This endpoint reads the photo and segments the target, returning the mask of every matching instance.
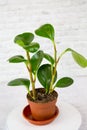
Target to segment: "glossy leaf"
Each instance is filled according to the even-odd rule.
[[[37,76],[39,81],[43,86],[44,87],[47,89],[49,89],[52,78],[52,76],[51,65],[49,64],[45,64],[41,66],[38,71]],[[57,71],[56,73],[55,79],[54,83],[56,81],[57,77]]]
[[[38,43],[33,42],[28,45],[24,46],[24,49],[28,51],[29,52],[33,53],[37,51],[40,47]]]
[[[24,85],[27,89],[28,90],[29,90],[30,82],[28,79],[20,78],[16,79],[15,79],[9,82],[8,85],[9,86],[19,86]]]
[[[43,51],[39,50],[41,51],[35,52],[37,53],[33,55],[30,61],[31,63],[32,68],[32,72],[35,74],[37,71],[43,59],[44,53],[43,55]]]
[[[59,80],[57,82],[55,86],[56,87],[62,88],[70,86],[72,83],[73,85],[73,79],[69,77],[64,77]]]
[[[14,56],[8,59],[9,62],[12,63],[19,63],[27,61],[28,60],[24,59],[24,57],[20,55],[15,55],[17,56]]]
[[[79,65],[84,68],[87,67],[87,59],[80,54],[74,51],[73,50],[72,55],[74,59],[78,64]]]
[[[27,32],[26,33],[20,34],[15,37],[14,42],[23,47],[26,45],[28,45],[33,41],[34,37],[35,36],[31,33]]]
[[[43,36],[42,37],[48,38],[53,41],[54,40],[54,36],[55,34],[53,26],[50,24],[45,24],[43,25],[34,32],[39,36]]]
[[[54,64],[54,60],[53,57],[46,53],[44,53],[44,58],[48,60],[51,64]]]
[[[87,59],[83,56],[77,52],[69,48],[65,51],[68,52],[66,51],[71,51],[72,55],[74,59],[77,64],[84,68],[87,67]]]

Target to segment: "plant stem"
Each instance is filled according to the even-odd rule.
[[[56,65],[57,55],[56,44],[54,40],[53,42],[54,48],[54,57],[55,63]]]
[[[56,71],[57,65],[59,62],[59,61],[64,54],[69,50],[67,49],[65,50],[61,53],[56,61],[55,69]],[[56,89],[55,88],[55,87],[54,85],[52,90]],[[55,73],[56,73],[56,72],[55,71]]]
[[[67,49],[63,51],[59,56],[57,60],[57,64],[61,58],[68,50],[69,49]]]
[[[32,69],[30,61],[30,57],[29,52],[26,51],[27,59],[28,59],[28,63],[27,68],[29,73],[30,79],[32,86],[33,99],[35,99],[36,95],[35,88],[35,81],[37,80],[33,80]]]
[[[53,69],[52,75],[52,79],[50,85],[50,92],[54,91],[53,90],[53,86],[54,80],[56,74],[57,62],[57,54],[56,45],[55,41],[53,41],[54,51],[54,59],[55,63]]]

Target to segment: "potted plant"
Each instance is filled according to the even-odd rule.
[[[51,122],[58,114],[58,107],[55,107],[58,96],[57,91],[56,93],[55,88],[64,88],[69,86],[73,83],[73,79],[69,77],[64,77],[60,79],[59,78],[57,71],[57,67],[62,56],[67,52],[71,52],[72,56],[78,65],[79,65],[84,68],[87,67],[87,59],[77,52],[70,48],[68,48],[65,50],[58,56],[57,51],[55,39],[55,32],[54,27],[50,24],[44,24],[37,29],[35,30],[35,34],[42,37],[47,38],[50,40],[51,40],[53,47],[53,52],[54,52],[53,56],[48,54],[48,53],[41,50],[40,49],[40,44],[36,42],[32,41],[34,40],[34,34],[29,32],[27,32],[20,34],[15,37],[14,42],[24,49],[24,50],[26,54],[26,58],[20,55],[17,55],[10,58],[9,61],[11,63],[24,63],[28,71],[29,75],[29,79],[20,78],[13,80],[8,83],[9,86],[15,86],[24,85],[26,88],[28,93],[27,94],[27,98],[29,102],[29,108],[26,109],[30,109],[32,116],[35,121],[39,121],[39,125],[41,123],[43,124]],[[41,84],[44,87],[42,88],[36,88],[39,86],[36,86],[36,82],[37,78]],[[45,58],[47,61],[47,63],[42,62]],[[44,123],[43,121],[49,121]],[[29,110],[26,111],[29,112]],[[56,111],[56,115],[55,113]]]

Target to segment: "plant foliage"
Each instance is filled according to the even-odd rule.
[[[32,88],[32,94],[33,94],[32,98],[34,99],[36,98],[35,91],[35,87],[37,77],[38,79],[41,84],[45,89],[47,94],[52,92],[56,87],[59,88],[63,88],[68,87],[73,84],[73,79],[69,77],[64,77],[59,79],[59,74],[57,79],[57,65],[58,65],[60,60],[65,53],[70,52],[71,52],[73,58],[78,65],[83,68],[87,67],[87,59],[83,56],[74,50],[70,48],[68,48],[65,50],[58,56],[57,51],[55,39],[55,31],[54,27],[50,24],[45,24],[39,27],[39,28],[35,30],[35,34],[41,37],[47,38],[52,42],[53,48],[54,53],[53,56],[44,51],[40,50],[40,44],[37,42],[33,41],[34,39],[34,34],[30,32],[26,32],[18,35],[14,38],[14,42],[18,45],[23,48],[26,54],[26,57],[19,55],[14,56],[8,59],[10,60],[7,60],[11,63],[25,63],[25,65],[28,71],[29,75],[29,79],[20,78],[13,80],[8,83],[9,86],[16,86],[23,85],[27,88],[29,95],[30,93],[30,84]],[[47,63],[43,64],[43,62],[42,62],[45,58],[47,61]],[[33,53],[32,55],[30,54]]]

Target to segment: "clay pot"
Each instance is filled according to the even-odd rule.
[[[39,120],[40,121],[49,119],[55,115],[56,106],[57,98],[54,99],[54,100],[47,102],[42,102],[44,103],[40,102],[35,102],[29,99],[28,95],[27,97],[30,107],[32,115],[32,116],[35,120]],[[55,92],[56,94],[56,96],[58,96],[57,92]]]

